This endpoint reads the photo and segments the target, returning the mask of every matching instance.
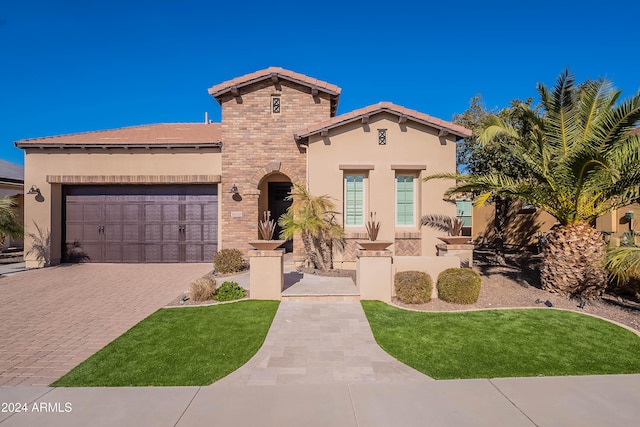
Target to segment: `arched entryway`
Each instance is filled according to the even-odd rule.
[[[260,192],[259,201],[259,218],[262,219],[265,211],[271,211],[271,218],[276,221],[276,227],[273,238],[277,239],[281,230],[277,223],[280,216],[286,212],[291,203],[287,198],[292,188],[292,182],[288,176],[279,172],[275,172],[264,176],[260,182],[259,187]],[[287,252],[293,252],[293,241],[289,240],[283,246]]]

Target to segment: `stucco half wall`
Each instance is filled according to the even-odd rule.
[[[376,218],[381,224],[378,240],[394,241],[394,245],[389,248],[396,254],[427,255],[436,255],[436,244],[441,243],[436,237],[443,233],[420,225],[420,217],[426,214],[441,214],[455,216],[455,204],[444,200],[444,192],[455,183],[451,180],[433,180],[425,182],[421,178],[436,173],[456,173],[456,147],[454,135],[438,136],[438,129],[409,120],[400,124],[397,115],[381,112],[367,118],[367,123],[357,120],[329,130],[309,137],[308,152],[308,190],[315,195],[327,195],[336,201],[339,212],[336,219],[340,224],[344,224],[344,179],[347,174],[364,174],[365,223],[371,211],[376,213]],[[415,201],[414,224],[409,226],[396,226],[396,178],[399,174],[415,176]],[[345,226],[347,245],[344,251],[336,254],[336,267],[355,268],[356,241],[366,239],[366,230],[363,226]],[[386,129],[386,145],[379,144],[378,129]]]
[[[191,148],[87,148],[83,149],[69,148],[25,148],[25,185],[29,187],[36,185],[42,194],[35,196],[25,195],[25,259],[27,268],[41,267],[44,261],[38,260],[35,251],[30,251],[33,242],[29,235],[38,235],[37,226],[42,234],[50,233],[51,245],[50,259],[52,264],[60,263],[62,252],[62,222],[63,208],[62,189],[63,185],[97,184],[101,185],[134,184],[199,184],[217,186],[220,180],[221,168],[221,159],[220,148],[215,147]]]

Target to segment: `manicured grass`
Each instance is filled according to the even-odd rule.
[[[261,346],[277,310],[278,302],[249,300],[231,304],[187,308],[161,309],[139,323],[57,381],[51,386],[171,386],[208,385],[236,370],[250,359]]]
[[[458,313],[425,313],[402,310],[377,301],[363,301],[362,304],[378,344],[391,355],[406,364],[436,379],[579,375],[640,373],[640,337],[629,331],[605,321],[577,313],[555,310],[531,309],[483,311]]]

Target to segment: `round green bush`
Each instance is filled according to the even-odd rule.
[[[430,276],[424,272],[416,271],[403,271],[395,274],[394,281],[396,296],[402,303],[411,304],[422,304],[430,301],[433,287],[433,282]]]
[[[215,254],[213,259],[215,272],[225,274],[239,272],[244,268],[246,264],[241,251],[237,249],[222,249]]]
[[[477,301],[480,293],[481,285],[481,279],[479,275],[471,269],[463,268],[450,268],[441,272],[437,281],[438,298],[447,302],[462,304],[471,304]]]
[[[231,301],[244,298],[246,295],[246,290],[239,286],[238,282],[223,282],[217,290],[215,295],[213,298],[217,301]]]

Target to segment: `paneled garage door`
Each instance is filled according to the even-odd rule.
[[[82,260],[92,262],[164,263],[169,262],[210,262],[217,249],[217,187],[213,185],[120,185],[116,186],[66,186],[63,190],[65,207],[63,216],[66,250],[65,261]]]

